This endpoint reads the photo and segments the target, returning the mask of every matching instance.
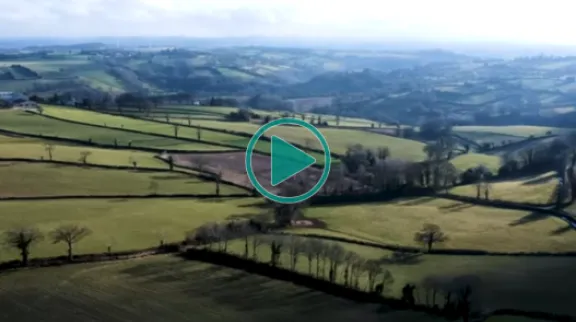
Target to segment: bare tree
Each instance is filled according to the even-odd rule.
[[[375,260],[368,260],[365,264],[365,269],[368,274],[368,289],[369,293],[374,291],[375,284],[378,277],[383,271],[382,267],[381,267],[379,262]]]
[[[159,187],[159,184],[155,181],[150,181],[150,183],[148,189],[153,195],[156,195],[158,191]]]
[[[443,233],[438,225],[428,223],[423,225],[423,227],[420,231],[415,233],[414,240],[419,243],[423,244],[427,247],[428,251],[432,251],[432,246],[437,243],[442,243],[448,240],[448,237]]]
[[[312,139],[308,138],[307,138],[303,141],[305,141],[305,146],[307,149],[311,149],[313,146],[314,141]]]
[[[345,265],[344,270],[344,285],[347,286],[352,284],[352,268],[354,264],[359,256],[355,253],[351,251],[347,251],[344,256],[344,261]]]
[[[89,228],[71,224],[67,225],[63,225],[50,232],[50,237],[52,240],[53,244],[64,243],[67,245],[67,252],[68,260],[71,261],[73,256],[73,245],[77,243],[84,238],[90,235],[92,232]]]
[[[290,268],[294,271],[296,271],[296,268],[299,255],[304,251],[304,245],[302,239],[298,236],[292,235],[288,238],[287,238],[289,250],[290,260]]]
[[[90,151],[82,151],[80,154],[80,158],[79,161],[86,165],[88,157],[93,153]]]
[[[384,294],[390,291],[391,287],[391,286],[394,282],[394,280],[393,276],[389,270],[383,270],[380,281],[375,287],[374,292],[378,294]]]
[[[44,236],[40,231],[40,230],[34,227],[23,227],[9,230],[4,233],[4,244],[8,247],[16,249],[20,251],[21,261],[21,266],[27,266],[29,257],[30,251],[31,246],[43,240]]]
[[[174,132],[174,136],[177,137],[178,137],[178,134],[180,125],[176,124],[173,125]]]
[[[328,253],[328,257],[330,261],[329,282],[335,283],[337,279],[338,274],[338,270],[340,266],[344,260],[345,252],[342,246],[335,243],[329,246]]]
[[[197,140],[201,140],[202,134],[202,132],[200,126],[197,126]]]
[[[44,147],[46,152],[48,153],[49,160],[52,161],[53,157],[53,151],[55,150],[55,146],[53,144],[49,143],[46,143]]]
[[[137,160],[132,156],[130,156],[129,159],[129,163],[132,164],[134,169],[137,169]]]
[[[259,246],[260,246],[265,243],[265,239],[260,235],[254,235],[252,238],[252,257],[254,261],[257,261],[258,259],[258,253],[257,253]]]
[[[220,187],[223,174],[221,169],[219,168],[217,172],[214,175],[214,177],[216,185],[216,196],[220,196]]]

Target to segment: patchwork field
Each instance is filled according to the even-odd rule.
[[[502,162],[499,156],[483,154],[475,153],[466,153],[458,156],[451,160],[451,163],[460,171],[465,171],[468,169],[482,165],[489,169],[492,173],[496,173],[500,167]]]
[[[166,169],[167,167],[166,163],[156,158],[153,153],[125,150],[115,150],[78,146],[68,145],[64,145],[55,142],[52,146],[53,161],[79,162],[82,152],[90,152],[88,162],[93,164],[106,165],[132,166],[135,161],[139,167],[148,167]],[[0,135],[0,158],[19,158],[39,160],[49,158],[46,148],[47,141],[43,141],[35,139],[9,137]]]
[[[356,238],[380,243],[417,246],[423,246],[414,242],[414,233],[420,230],[424,223],[438,224],[450,239],[437,247],[444,248],[474,249],[506,252],[573,251],[576,234],[564,221],[543,214],[509,210],[480,206],[448,200],[424,197],[393,202],[319,207],[309,208],[306,213],[306,217],[320,220],[326,223],[328,229]]]
[[[76,195],[145,195],[157,193],[162,194],[215,194],[215,183],[202,180],[197,177],[176,173],[121,170],[115,170],[44,163],[0,162],[0,196],[7,197],[53,196]],[[245,194],[245,190],[232,186],[220,184],[220,195]]]
[[[558,184],[556,173],[550,172],[541,175],[514,180],[495,182],[490,182],[490,199],[495,199],[516,202],[523,202],[537,204],[550,204],[554,202],[555,190]],[[476,197],[477,193],[475,185],[458,186],[450,190],[451,193],[465,196]]]
[[[10,201],[0,202],[0,231],[22,226],[33,225],[39,228],[42,232],[47,233],[62,224],[76,224],[90,228],[94,233],[76,245],[76,253],[104,253],[109,245],[115,251],[139,249],[157,246],[161,240],[168,242],[175,242],[183,240],[185,233],[207,222],[221,221],[241,215],[246,216],[260,214],[263,209],[252,207],[256,200],[252,198],[234,199],[221,198],[208,200],[188,199],[115,199],[103,200],[99,199],[30,201]],[[47,240],[32,248],[31,257],[40,257],[64,255],[66,247],[62,245],[54,245]],[[17,253],[11,249],[0,252],[0,261],[17,258]]]
[[[252,189],[252,185],[249,180],[246,172],[245,157],[245,152],[232,152],[212,154],[208,153],[202,154],[173,154],[175,164],[184,167],[195,169],[202,169],[209,172],[216,173],[221,172],[224,180]],[[257,179],[268,191],[281,191],[283,184],[280,184],[274,187],[271,186],[271,161],[269,156],[253,154],[252,161],[252,165]],[[335,189],[341,190],[346,189],[350,186],[358,187],[358,183],[351,179],[344,179],[344,184],[339,183],[336,179],[339,176],[337,168],[331,170],[327,183],[323,186],[322,191],[331,191]],[[322,169],[309,167],[297,175],[295,181],[303,180],[313,186],[322,175]]]
[[[137,134],[118,130],[84,126],[46,118],[41,116],[19,111],[2,111],[0,114],[0,129],[4,129],[21,133],[74,139],[86,141],[90,140],[95,143],[113,145],[116,139],[119,146],[127,146],[130,141],[133,147],[148,147],[160,149],[203,150],[226,150],[227,148],[205,144],[182,141],[175,138],[173,139],[141,134]]]
[[[366,147],[375,148],[384,147],[388,147],[393,157],[409,159],[410,160],[420,160],[424,158],[424,154],[422,151],[424,144],[416,141],[382,135],[365,131],[333,128],[318,128],[326,139],[332,153],[343,154],[349,146],[356,144],[361,144]],[[298,144],[304,147],[309,147],[319,149],[321,148],[320,143],[309,131],[301,127],[285,126],[279,126],[271,129],[264,134],[269,137],[275,135],[281,137],[289,142]],[[191,123],[193,124],[221,130],[229,130],[252,134],[256,132],[262,125],[257,124],[236,122],[230,122],[203,120],[201,121],[196,120]]]
[[[407,283],[414,283],[421,284],[425,278],[432,276],[448,280],[461,276],[474,276],[480,280],[475,289],[474,302],[480,309],[491,310],[505,308],[511,308],[536,311],[552,311],[564,314],[574,314],[576,311],[565,297],[574,283],[565,284],[570,275],[570,265],[576,264],[576,259],[570,258],[544,258],[473,256],[420,255],[405,263],[395,263],[390,260],[391,252],[375,248],[341,243],[335,243],[343,246],[344,250],[355,253],[365,260],[378,260],[384,269],[390,270],[394,280],[387,295],[401,297],[401,288]],[[270,259],[270,251],[269,246],[263,245],[258,248],[258,260],[265,262]],[[305,256],[301,255],[297,263],[297,270],[303,273],[308,274],[308,261]],[[242,255],[244,242],[239,241],[230,245],[229,252]],[[426,300],[426,289],[418,288],[416,292],[417,301],[423,304]],[[290,267],[290,257],[286,251],[280,259],[281,265],[286,268]],[[363,273],[360,285],[367,284],[367,275]],[[528,281],[541,278],[544,280],[536,282],[536,287]],[[438,304],[443,303],[440,295],[437,299]],[[547,294],[546,299],[541,298],[543,293]],[[316,267],[314,262],[312,268],[313,273]],[[328,241],[329,245],[335,244]]]
[[[547,134],[547,132],[551,132],[553,134],[563,134],[572,130],[568,129],[551,127],[535,126],[528,126],[522,125],[520,126],[455,126],[452,130],[459,132],[488,132],[488,133],[512,136],[528,137],[532,135],[537,136],[542,136]]]
[[[80,265],[15,272],[0,278],[0,308],[5,316],[19,317],[20,321],[45,320],[52,321],[88,319],[96,322],[133,321],[187,321],[194,320],[211,322],[250,321],[325,321],[347,321],[359,319],[369,322],[383,321],[426,322],[439,322],[443,320],[423,314],[401,311],[378,312],[379,306],[355,303],[291,284],[216,266],[169,257],[157,257],[113,263]]]

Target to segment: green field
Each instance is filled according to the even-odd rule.
[[[202,180],[197,177],[176,173],[117,170],[73,166],[44,163],[0,162],[0,197],[48,196],[77,195],[146,195],[154,193],[165,194],[215,194],[215,183]],[[221,195],[238,194],[246,193],[241,189],[221,183],[220,190]],[[157,187],[151,188],[153,181]]]
[[[490,199],[495,199],[516,202],[524,202],[538,204],[550,204],[554,199],[554,193],[558,183],[557,175],[553,172],[549,172],[541,175],[515,180],[490,182]],[[450,190],[451,193],[465,196],[476,197],[477,193],[476,185],[466,185],[457,187]]]
[[[137,134],[118,130],[93,127],[70,123],[46,118],[41,116],[19,111],[2,111],[0,114],[0,129],[15,131],[21,133],[38,135],[53,136],[87,141],[91,140],[96,143],[113,145],[116,139],[119,146],[127,146],[130,141],[133,147],[147,147],[161,149],[175,149],[196,151],[199,150],[227,150],[227,148],[205,144],[182,141],[175,138],[173,139],[141,134]]]
[[[76,224],[86,226],[94,233],[77,245],[77,253],[97,253],[106,251],[108,244],[115,251],[147,248],[157,246],[162,238],[167,242],[183,241],[186,232],[210,221],[222,221],[234,215],[258,214],[262,211],[251,206],[255,200],[251,198],[237,199],[221,199],[213,200],[179,199],[114,199],[106,200],[94,199],[72,200],[30,201],[12,201],[0,202],[0,231],[24,225],[34,225],[45,233],[63,224]],[[31,257],[41,257],[63,255],[66,247],[45,241],[32,248]],[[10,250],[5,250],[0,253],[0,260],[15,259],[17,252]]]
[[[553,134],[563,134],[571,131],[570,129],[562,128],[549,127],[539,126],[528,126],[523,125],[519,126],[456,126],[452,129],[457,132],[488,132],[494,134],[513,136],[528,137],[532,135],[537,136],[541,136],[545,135],[549,131]]]
[[[355,253],[365,260],[380,260],[383,268],[390,271],[394,279],[388,295],[397,297],[401,297],[401,288],[407,283],[415,283],[420,284],[426,277],[435,276],[447,279],[465,275],[473,275],[480,279],[480,284],[475,290],[475,304],[483,309],[515,308],[531,311],[551,311],[564,314],[575,314],[576,310],[567,301],[558,301],[566,296],[572,287],[576,286],[575,282],[571,280],[566,284],[571,272],[571,266],[576,264],[576,259],[572,258],[505,257],[477,256],[419,255],[412,262],[403,264],[386,262],[391,252],[371,247],[337,243],[343,246],[346,251],[350,251]],[[263,245],[258,248],[258,261],[268,261],[270,257],[269,246]],[[297,270],[303,273],[308,274],[308,261],[305,255],[300,255],[297,264]],[[242,255],[244,242],[237,242],[229,246],[229,252]],[[288,268],[290,257],[286,249],[280,261],[282,266]],[[421,303],[425,301],[425,291],[420,287],[416,293],[417,300]],[[367,275],[362,274],[361,285],[366,283]],[[335,242],[325,241],[329,246]],[[313,272],[315,272],[315,262],[313,262]],[[548,294],[544,299],[541,294]],[[543,279],[536,282],[532,279]]]
[[[329,207],[315,207],[307,210],[306,217],[322,220],[328,225],[328,229],[342,233],[354,238],[383,243],[411,246],[420,246],[413,241],[414,233],[420,230],[424,223],[438,224],[450,239],[438,248],[458,248],[508,252],[563,251],[573,251],[576,235],[570,230],[566,231],[567,224],[561,220],[541,214],[479,206],[448,200],[425,197],[408,199],[394,202],[350,205]]]
[[[475,153],[466,153],[458,156],[451,160],[451,163],[460,171],[465,171],[468,169],[473,168],[479,166],[484,166],[490,170],[494,174],[496,174],[502,163],[501,158],[497,156]]]
[[[292,284],[217,266],[164,256],[157,256],[153,258],[98,264],[87,264],[14,272],[0,278],[0,309],[3,315],[15,321],[70,321],[87,320],[96,322],[153,321],[204,321],[208,322],[283,321],[345,321],[360,320],[368,322],[384,321],[399,322],[434,322],[443,320],[423,314],[405,311],[378,312],[379,306],[352,302]]]
[[[388,136],[381,135],[376,133],[358,130],[331,128],[318,128],[326,139],[332,153],[343,154],[349,146],[356,144],[361,144],[366,147],[372,148],[389,147],[392,157],[413,160],[420,160],[424,158],[424,152],[422,151],[424,144],[416,141]],[[285,126],[279,126],[271,129],[264,134],[268,136],[276,135],[292,143],[296,143],[305,147],[309,146],[313,148],[320,149],[320,144],[310,131],[301,127]],[[206,120],[193,120],[191,124],[222,130],[230,130],[252,134],[256,132],[262,125],[244,122],[229,122]],[[187,120],[179,120],[184,124]]]
[[[154,157],[154,153],[124,150],[116,150],[66,145],[56,143],[52,145],[53,147],[53,160],[71,162],[78,162],[82,152],[87,151],[91,153],[88,159],[89,163],[105,165],[133,166],[132,162],[135,161],[139,167],[146,167],[167,169],[168,167],[166,163]],[[19,158],[40,160],[49,158],[46,149],[46,145],[49,141],[42,141],[38,139],[20,138],[13,138],[0,135],[0,158]]]

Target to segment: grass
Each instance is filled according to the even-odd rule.
[[[436,198],[413,198],[394,202],[311,208],[306,211],[306,217],[319,219],[327,223],[329,229],[357,238],[377,242],[410,246],[421,246],[413,241],[414,233],[420,230],[424,223],[438,224],[451,239],[438,247],[453,249],[475,249],[506,252],[573,251],[576,235],[572,230],[567,228],[567,224],[559,219],[541,214],[485,207]]]
[[[107,165],[132,166],[132,161],[136,161],[139,167],[145,167],[167,169],[167,163],[155,158],[153,153],[136,151],[93,148],[88,147],[64,145],[57,143],[53,145],[53,160],[59,161],[78,162],[82,152],[90,152],[89,162],[94,164]],[[19,158],[39,160],[40,159],[48,159],[48,154],[45,149],[48,142],[37,139],[8,137],[0,135],[0,158]]]
[[[390,149],[392,157],[413,160],[420,160],[424,158],[424,152],[422,151],[424,144],[416,141],[382,135],[370,132],[357,130],[332,128],[319,128],[320,132],[324,135],[332,153],[344,154],[348,146],[356,144],[361,144],[369,148],[387,147]],[[276,135],[292,143],[296,143],[302,146],[309,146],[313,148],[320,149],[320,144],[310,131],[302,127],[284,126],[279,126],[271,129],[264,134],[268,136]],[[262,126],[262,125],[244,122],[226,122],[207,120],[195,120],[193,124],[216,129],[224,129],[253,134]]]
[[[78,244],[76,249],[76,253],[94,253],[106,251],[108,244],[115,251],[146,248],[157,246],[162,238],[167,242],[174,242],[183,240],[185,233],[207,222],[214,221],[222,221],[234,215],[258,214],[262,210],[251,207],[255,200],[251,198],[239,199],[198,200],[190,199],[117,199],[103,200],[99,199],[32,201],[8,201],[0,202],[0,231],[20,226],[33,225],[46,233],[62,224],[79,224],[91,229],[94,233]],[[54,245],[46,240],[31,249],[31,257],[63,255],[65,251],[64,245]],[[0,251],[0,261],[16,258],[17,252],[10,250]]]
[[[550,172],[541,175],[515,180],[493,182],[490,185],[491,190],[490,195],[490,199],[495,199],[516,202],[524,202],[538,204],[547,204],[554,200],[554,193],[558,183],[558,180],[554,172]],[[450,190],[451,193],[461,195],[476,197],[476,185],[466,185],[457,187]]]
[[[456,133],[466,138],[474,141],[479,144],[488,143],[492,143],[496,146],[500,146],[504,142],[508,143],[509,142],[515,142],[520,141],[525,139],[526,137],[522,136],[510,135],[506,135],[499,133],[486,132],[482,131],[477,132],[471,131],[461,131]]]
[[[118,262],[76,265],[14,272],[0,279],[0,308],[7,319],[14,321],[73,321],[83,318],[95,322],[104,321],[110,322],[133,321],[192,321],[214,322],[275,321],[349,321],[359,319],[370,322],[380,321],[429,322],[442,320],[424,314],[406,311],[390,311],[378,313],[379,306],[352,302],[289,283],[275,280],[227,268],[165,256],[156,256],[151,258]]]
[[[136,130],[153,134],[158,134],[174,136],[174,126],[168,124],[164,124],[112,115],[71,108],[66,108],[45,106],[44,113],[48,115],[73,121],[99,125],[105,125],[111,127]],[[205,141],[224,143],[241,147],[247,145],[247,138],[213,131],[201,130],[201,139]],[[179,137],[184,138],[197,139],[197,129],[186,127],[180,127],[178,133]]]
[[[468,169],[482,165],[490,169],[492,173],[496,174],[501,165],[501,158],[497,156],[475,153],[468,153],[466,154],[460,155],[451,160],[451,163],[460,171],[465,171]]]
[[[554,134],[563,134],[570,130],[568,129],[552,127],[536,126],[520,125],[522,126],[455,126],[452,130],[459,132],[487,132],[495,134],[514,136],[528,137],[532,135],[537,136],[541,136],[546,135],[547,132],[550,131]]]
[[[424,278],[432,275],[444,277],[448,279],[465,275],[474,275],[481,279],[481,285],[474,290],[476,304],[485,309],[511,308],[532,311],[542,311],[555,312],[575,315],[576,311],[568,301],[563,301],[576,284],[571,278],[571,268],[576,262],[574,258],[501,257],[483,256],[457,256],[435,255],[420,255],[410,263],[402,264],[394,264],[382,262],[382,267],[390,271],[394,280],[388,295],[396,297],[401,297],[401,288],[407,283],[413,283],[420,284]],[[341,245],[348,251],[353,251],[365,259],[381,260],[389,256],[391,252],[377,248],[341,243],[336,243]],[[262,245],[258,249],[258,261],[269,261],[270,253],[269,246]],[[301,254],[297,264],[297,270],[303,273],[308,273],[308,260]],[[229,252],[243,254],[243,242],[235,242],[229,246]],[[289,257],[285,248],[280,260],[283,267],[289,267]],[[417,300],[421,303],[425,301],[425,291],[419,286],[416,293]],[[361,285],[367,282],[365,274],[361,281]],[[438,304],[442,303],[443,299],[439,295]],[[315,272],[315,260],[311,269]],[[548,295],[543,299],[542,294]],[[496,298],[493,294],[500,294]],[[536,282],[532,279],[541,279]]]
[[[193,143],[174,139],[164,138],[147,135],[131,133],[119,130],[99,128],[74,124],[46,118],[41,116],[19,111],[2,111],[0,114],[0,128],[21,133],[50,136],[56,136],[62,138],[67,138],[87,141],[91,140],[95,143],[106,144],[112,145],[116,139],[119,146],[126,146],[131,141],[133,147],[145,147],[161,149],[204,150],[226,150],[227,148],[220,147],[199,143]]]
[[[215,183],[202,180],[200,178],[178,173],[149,172],[88,168],[44,163],[0,162],[0,196],[7,197],[77,195],[145,195],[153,193],[168,194],[215,194]],[[245,193],[242,189],[221,183],[219,192],[224,195]],[[149,187],[152,182],[157,183],[157,189],[153,190]]]

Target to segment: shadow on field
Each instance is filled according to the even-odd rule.
[[[555,173],[551,173],[551,174],[541,177],[528,180],[522,183],[522,185],[534,185],[543,184],[548,182],[552,180],[556,177],[556,174]]]
[[[322,293],[307,288],[295,287],[289,283],[279,282],[265,277],[215,265],[208,265],[197,262],[184,260],[168,263],[142,264],[124,270],[121,272],[148,285],[146,286],[152,289],[157,282],[163,284],[162,288],[169,288],[187,295],[193,301],[196,297],[214,303],[214,307],[223,312],[231,310],[261,315],[273,314],[275,321],[293,321],[296,316],[308,313],[323,313],[330,314],[338,310],[335,305],[342,304],[343,300],[326,296]]]
[[[558,236],[566,233],[573,230],[573,228],[569,225],[567,225],[563,227],[560,227],[556,229],[551,232],[550,233],[551,236]]]
[[[432,201],[436,198],[430,197],[418,197],[407,200],[406,202],[398,202],[397,205],[406,206],[415,206],[427,203]]]
[[[443,213],[458,212],[465,209],[475,207],[476,205],[468,203],[455,203],[450,205],[439,207],[439,208]]]
[[[531,213],[516,220],[510,223],[509,222],[509,226],[518,226],[535,222],[542,220],[548,219],[550,216],[547,214],[542,213],[538,212],[531,212]]]
[[[154,180],[178,180],[189,179],[185,176],[181,175],[156,175],[149,177]]]

